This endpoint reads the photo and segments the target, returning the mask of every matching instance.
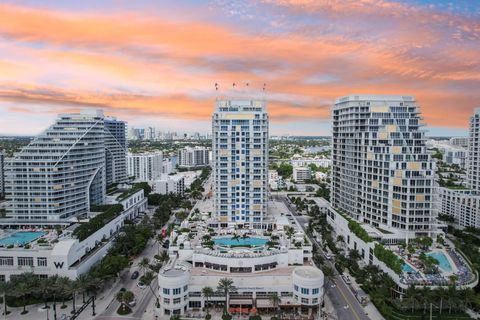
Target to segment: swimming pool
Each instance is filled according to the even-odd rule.
[[[11,245],[24,245],[28,243],[37,239],[46,234],[46,232],[42,232],[40,231],[38,232],[16,232],[2,239],[0,239],[0,245],[6,246]]]
[[[266,239],[253,237],[233,239],[230,237],[223,237],[225,238],[221,238],[213,239],[213,240],[216,245],[223,246],[229,246],[227,247],[236,246],[250,246],[254,247],[259,246],[264,246],[268,240]]]
[[[447,258],[443,252],[439,251],[434,251],[436,252],[427,253],[427,255],[432,257],[438,260],[439,262],[439,267],[445,271],[450,272],[452,272],[452,267],[449,262]]]
[[[413,267],[406,263],[405,262],[402,266],[402,270],[405,272],[410,273],[416,272],[416,271]]]

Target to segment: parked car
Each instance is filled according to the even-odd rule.
[[[138,271],[134,271],[131,276],[132,281],[133,280],[138,278],[139,274],[139,272]]]
[[[142,282],[138,282],[137,285],[140,289],[145,289],[146,287],[146,285]]]
[[[136,304],[136,299],[134,299],[134,300],[128,303],[129,307],[134,307]]]

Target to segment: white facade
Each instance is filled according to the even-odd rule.
[[[90,268],[101,260],[113,243],[112,241],[123,225],[126,219],[131,220],[146,209],[147,201],[143,194],[143,190],[140,190],[121,202],[125,210],[118,216],[84,240],[80,241],[72,235],[75,225],[65,229],[61,236],[56,236],[54,231],[50,230],[46,235],[29,243],[27,248],[15,245],[11,248],[7,247],[0,247],[0,281],[8,281],[12,275],[16,275],[28,272],[32,272],[37,275],[50,277],[55,275],[64,276],[74,280],[81,274],[88,272]],[[2,239],[10,235],[3,234]]]
[[[469,141],[469,137],[454,137],[449,140],[450,145],[457,147],[461,147],[464,148],[468,147]]]
[[[312,177],[310,168],[308,167],[294,167],[293,170],[293,180],[298,183],[303,183],[306,181],[311,180]]]
[[[104,117],[102,111],[76,113],[60,115],[54,124],[35,138],[6,164],[6,197],[10,204],[8,215],[21,222],[39,223],[61,221],[69,218],[87,213],[91,204],[101,204],[105,201],[106,177],[106,169],[104,127]]]
[[[413,97],[400,96],[354,95],[338,99],[333,109],[332,168],[332,205],[336,208],[341,209],[358,221],[378,227],[392,228],[409,233],[409,237],[430,234],[436,230],[434,205],[434,185],[435,165],[430,156],[425,145],[425,132],[422,128],[419,108]]]
[[[5,186],[4,177],[4,170],[5,156],[3,152],[1,150],[0,152],[0,198],[3,198],[4,196],[5,191],[4,186]]]
[[[145,182],[152,181],[157,179],[161,177],[162,171],[163,159],[163,155],[161,151],[154,152],[135,154],[127,154],[127,173],[129,177],[135,177],[135,181],[141,181]]]
[[[302,157],[298,155],[294,155],[291,160],[291,163],[293,167],[306,167],[311,164],[313,164],[318,167],[323,167],[325,168],[330,167],[332,162],[331,159],[326,158],[322,157],[315,157],[311,158],[307,157]]]
[[[154,180],[152,186],[153,192],[160,194],[167,194],[172,193],[180,195],[183,195],[185,190],[185,178],[182,176],[171,176],[163,174],[160,179]]]
[[[128,150],[126,134],[126,124],[124,121],[120,121],[112,117],[104,119],[105,133],[105,147],[106,169],[106,184],[107,186],[114,183],[121,183],[126,181],[127,177],[126,155]]]
[[[462,227],[471,227],[480,228],[480,195],[470,190],[457,190],[439,187],[437,192],[438,194],[438,201],[439,213],[451,216],[455,219],[455,224],[456,224]]]
[[[443,161],[446,163],[451,165],[454,164],[458,165],[461,169],[465,169],[467,165],[468,153],[467,149],[462,148],[458,147],[448,147],[450,148],[445,148],[442,150],[443,154]]]
[[[186,147],[182,149],[178,150],[178,166],[181,168],[196,168],[210,165],[210,149],[205,147],[196,146],[194,147]]]
[[[212,118],[213,131],[212,150],[215,202],[215,211],[222,223],[227,224],[260,229],[266,213],[268,161],[268,130],[269,122],[265,102],[256,100],[217,100],[216,109]]]
[[[480,108],[476,108],[474,115],[470,119],[469,145],[468,150],[469,154],[467,174],[467,179],[469,187],[475,191],[480,193]]]

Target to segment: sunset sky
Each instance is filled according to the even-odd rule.
[[[128,121],[131,126],[153,126],[165,130],[208,132],[216,96],[242,96],[265,97],[268,101],[272,134],[325,135],[330,134],[330,109],[335,98],[354,93],[368,93],[414,95],[421,107],[431,135],[465,135],[468,118],[475,107],[480,107],[480,0],[423,1],[353,0],[265,0],[238,1],[218,0],[211,1],[109,0],[56,1],[47,0],[23,0],[0,3],[0,134],[37,134],[54,121],[56,114],[87,108],[102,108],[106,113]],[[261,90],[264,83],[268,86],[264,95]],[[214,88],[215,83],[220,84],[218,93]]]

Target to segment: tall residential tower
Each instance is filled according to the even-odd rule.
[[[221,227],[232,226],[239,228],[250,228],[261,229],[267,211],[268,135],[269,122],[265,102],[257,100],[217,100],[216,109],[212,118],[213,131],[212,150],[213,173],[215,184],[215,211],[219,219]]]
[[[412,96],[353,95],[338,99],[333,107],[332,186],[332,206],[358,220],[379,227],[393,228],[411,236],[430,234],[435,228],[435,215],[433,207],[434,178],[435,168],[426,147],[419,109]]]
[[[468,150],[468,158],[467,177],[467,181],[470,188],[477,193],[480,194],[480,108],[476,108],[474,114],[470,119],[470,126]]]
[[[10,160],[6,167],[6,198],[10,201],[9,215],[20,221],[29,222],[45,222],[58,221],[89,212],[90,205],[103,203],[105,199],[105,156],[104,117],[101,111],[76,113],[60,115],[54,124],[38,136]]]
[[[107,186],[114,183],[120,183],[126,181],[127,177],[127,169],[126,156],[128,149],[126,135],[126,124],[124,121],[120,121],[114,118],[109,117],[104,119],[105,133],[106,180]]]

